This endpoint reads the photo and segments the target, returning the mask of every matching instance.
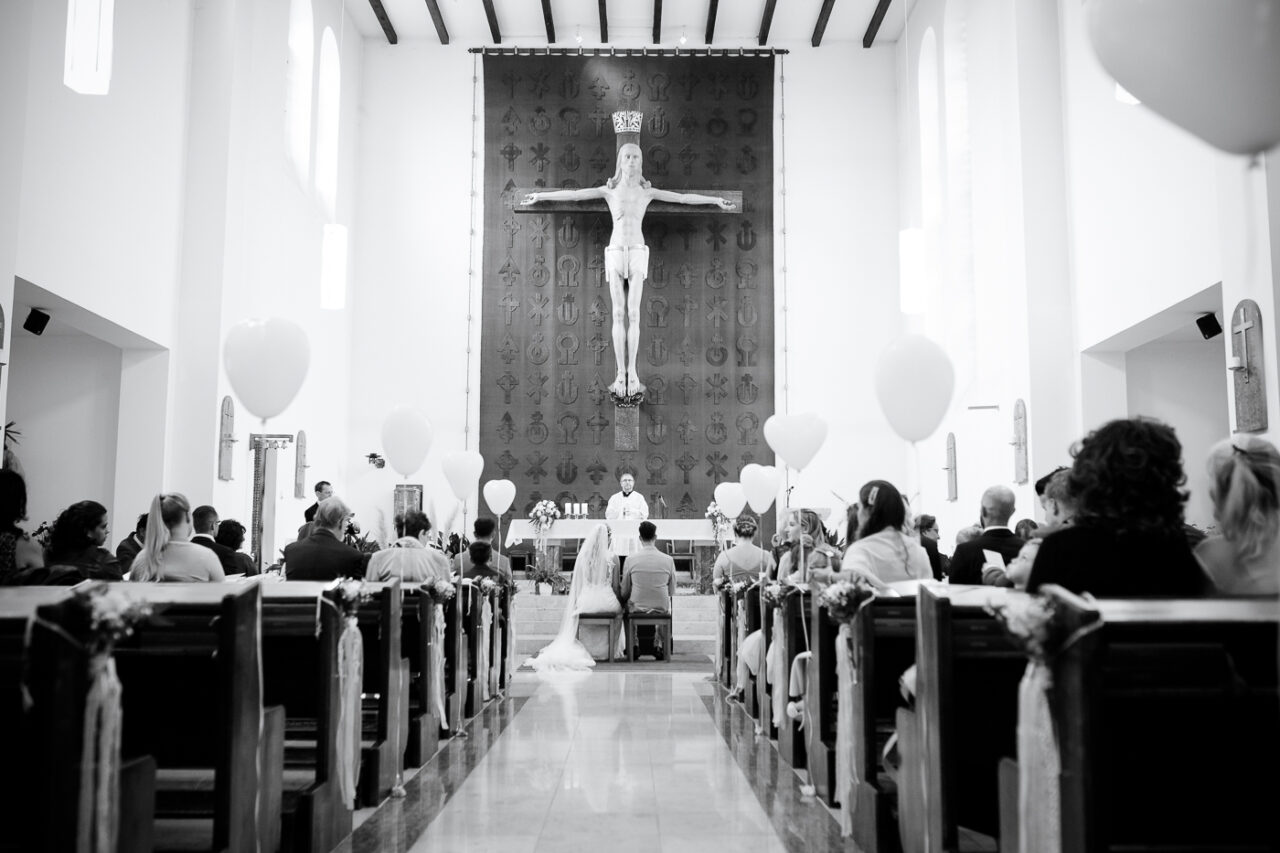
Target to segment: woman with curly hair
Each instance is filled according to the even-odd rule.
[[[0,469],[0,585],[14,582],[20,572],[28,569],[39,568],[44,565],[42,548],[17,524],[27,518],[27,493],[24,480],[21,475],[11,469]]]
[[[1115,419],[1092,432],[1072,451],[1075,459],[1067,484],[1077,503],[1073,523],[1047,536],[1038,552],[1026,587],[1030,593],[1047,584],[1056,584],[1078,593],[1087,592],[1099,597],[1194,597],[1206,593],[1208,581],[1192,553],[1183,531],[1183,514],[1187,493],[1181,489],[1186,479],[1181,462],[1181,446],[1172,427],[1149,418]]]
[[[48,567],[62,566],[78,568],[81,577],[103,580],[121,580],[122,575],[116,557],[104,548],[109,531],[106,507],[95,501],[87,500],[75,503],[59,514],[52,527],[49,547],[45,562]]]
[[[1203,540],[1194,552],[1219,592],[1234,595],[1276,595],[1280,590],[1280,453],[1270,442],[1251,436],[1242,436],[1233,441],[1222,441],[1210,451],[1208,462],[1214,515],[1223,534]]]

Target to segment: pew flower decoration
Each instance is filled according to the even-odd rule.
[[[705,517],[711,521],[714,527],[717,541],[722,542],[730,537],[730,532],[732,525],[732,520],[727,517],[721,510],[716,501],[712,500],[709,504],[705,512]]]
[[[839,580],[824,589],[819,598],[820,603],[826,610],[828,617],[835,623],[852,622],[863,605],[868,601],[875,597],[875,590],[864,578],[855,575],[852,580]]]
[[[1003,601],[991,600],[986,606],[986,611],[995,617],[1009,635],[1033,661],[1044,664],[1052,659],[1065,645],[1065,632],[1053,601],[1043,596],[1019,596]]]
[[[480,589],[482,594],[487,596],[499,593],[505,585],[491,578],[482,578],[480,582]]]
[[[762,587],[761,594],[763,600],[770,606],[781,606],[786,599],[799,591],[798,587],[791,584],[785,584],[779,581],[774,581],[766,584]]]
[[[356,616],[361,605],[372,600],[372,594],[363,580],[352,578],[337,581],[337,600],[344,617],[350,619]]]
[[[456,594],[456,587],[451,580],[442,578],[432,578],[422,583],[422,589],[428,593],[436,604],[442,604],[452,599]]]
[[[118,588],[102,584],[75,593],[75,601],[87,612],[90,632],[88,645],[91,656],[110,654],[117,642],[131,635],[137,625],[153,616],[153,607],[147,602],[132,598]]]
[[[731,584],[728,576],[721,576],[713,579],[712,584],[713,590],[718,593],[722,591]]]

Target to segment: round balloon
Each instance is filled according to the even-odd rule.
[[[921,335],[907,335],[892,344],[882,352],[875,369],[876,394],[882,410],[895,432],[904,439],[914,442],[925,439],[935,431],[949,408],[954,388],[954,369],[948,356],[938,344]]]
[[[495,515],[500,517],[509,509],[513,502],[517,491],[514,483],[506,479],[500,479],[487,481],[483,487],[483,494],[486,502],[490,509]]]
[[[733,482],[722,482],[715,487],[714,494],[715,500],[721,512],[731,520],[735,519],[742,511],[746,503],[746,495],[741,483]]]
[[[411,407],[401,406],[392,410],[384,420],[382,427],[382,442],[386,459],[397,472],[406,477],[410,476],[420,469],[429,451],[434,436],[431,424],[424,413]]]
[[[743,467],[739,477],[748,503],[757,514],[765,512],[775,500],[780,484],[780,475],[775,466],[764,466],[753,463]]]
[[[442,462],[442,467],[447,480],[455,496],[465,503],[478,481],[484,465],[483,457],[477,451],[455,451],[444,455]]]
[[[1154,112],[1225,152],[1254,155],[1280,145],[1280,7],[1272,0],[1089,0],[1085,4],[1089,36],[1102,67],[1123,87]]]
[[[233,391],[247,410],[264,421],[283,412],[298,393],[308,370],[309,360],[309,343],[305,331],[294,321],[279,318],[241,320],[229,329],[224,342],[223,363]]]
[[[826,420],[814,413],[802,413],[794,415],[772,415],[765,421],[763,429],[767,443],[781,459],[796,470],[803,470],[812,460],[825,441],[828,430]]]

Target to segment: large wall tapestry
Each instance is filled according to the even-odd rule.
[[[655,516],[701,518],[719,481],[736,480],[743,465],[774,461],[761,430],[774,401],[773,265],[773,59],[768,57],[485,56],[485,198],[480,423],[485,478],[510,478],[520,494],[512,511],[524,516],[538,499],[589,504],[598,518],[623,471],[632,471]],[[644,176],[658,189],[680,192],[741,191],[741,204],[729,212],[711,206],[647,211],[643,231],[650,253],[639,324],[638,375],[647,389],[639,408],[618,407],[608,388],[615,378],[610,290],[606,281],[605,251],[614,226],[607,211],[589,212],[566,203],[533,211],[519,204],[527,190],[602,186],[614,173],[616,162],[614,111],[641,111],[640,141]],[[638,415],[638,439],[633,450],[617,431]]]

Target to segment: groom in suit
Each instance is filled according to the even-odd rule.
[[[1015,510],[1015,496],[1009,487],[998,485],[988,488],[982,495],[980,510],[980,524],[983,532],[978,536],[957,546],[951,560],[949,579],[952,584],[982,584],[982,570],[986,561],[984,550],[994,551],[1002,556],[1006,565],[1016,556],[1024,543],[1007,525]]]

